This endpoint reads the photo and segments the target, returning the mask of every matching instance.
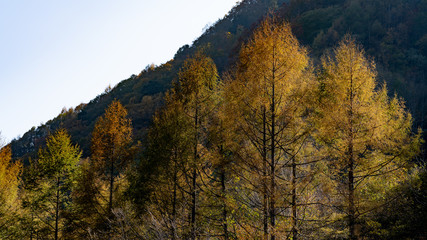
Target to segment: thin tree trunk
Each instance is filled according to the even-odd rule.
[[[59,214],[59,205],[60,185],[60,180],[58,176],[57,180],[57,184],[56,199],[56,203],[55,220],[55,240],[59,239],[58,238],[58,230]]]
[[[195,168],[193,169],[192,184],[192,197],[191,216],[191,239],[194,240],[196,239],[196,177],[197,173]]]
[[[350,80],[350,100],[349,123],[349,139],[348,152],[349,156],[348,163],[348,189],[349,193],[348,200],[348,210],[349,232],[349,236],[350,240],[355,240],[358,238],[356,234],[355,228],[356,222],[355,212],[354,193],[355,189],[354,188],[354,163],[353,140],[354,136],[353,123],[353,116],[354,118],[353,107],[354,96],[353,89],[353,74],[351,71]]]
[[[33,240],[33,234],[34,230],[33,226],[31,226],[30,239],[31,240]],[[34,217],[32,212],[31,214],[31,218],[32,222],[34,221]]]
[[[275,189],[275,160],[274,153],[275,155],[274,142],[274,134],[272,134],[271,147],[271,158],[270,175],[271,173],[270,180],[270,215],[271,233],[271,238],[269,239],[274,240],[275,238]],[[272,126],[272,130],[274,131],[274,123]]]
[[[226,195],[225,176],[225,171],[223,165],[221,168],[221,186],[222,192],[223,210],[223,217],[222,221],[223,223],[224,239],[227,240],[228,240],[228,231],[227,216],[226,199]]]
[[[353,131],[351,126],[350,129],[350,135],[349,150],[348,148],[349,154],[348,176],[348,189],[349,193],[348,200],[348,208],[349,228],[350,240],[356,240],[357,238],[355,230],[355,213],[354,192],[354,165],[353,144]]]
[[[194,153],[193,173],[192,180],[192,196],[191,217],[191,239],[194,240],[196,239],[196,179],[197,175],[196,168],[198,156],[198,146],[197,148],[198,142],[198,105],[196,100],[195,115],[194,122],[195,132]],[[197,99],[197,94],[196,97]]]
[[[352,150],[352,145],[350,148],[350,160],[348,176],[349,182],[348,186],[349,194],[349,214],[348,212],[349,218],[349,222],[350,240],[356,240],[357,238],[355,230],[355,214],[354,193],[354,162]]]
[[[267,240],[268,238],[268,208],[267,187],[267,149],[266,128],[266,110],[264,106],[263,107],[263,140],[263,169],[263,221],[264,239]]]
[[[112,213],[113,199],[113,192],[114,176],[114,163],[112,159],[111,158],[110,173],[110,186],[109,201],[108,212],[111,216]]]
[[[271,240],[275,240],[275,185],[275,103],[276,105],[275,98],[275,70],[274,61],[275,61],[274,57],[275,53],[273,51],[273,59],[272,80],[271,110],[271,144],[270,148],[271,154],[271,167],[270,165],[271,171],[270,175],[271,173],[270,180],[271,178],[270,201],[270,213],[271,229],[272,227],[271,234]]]
[[[297,203],[296,188],[296,164],[295,159],[296,158],[292,157],[292,238],[293,240],[297,240],[298,231],[297,228],[297,206],[296,201]]]
[[[109,199],[108,212],[109,218],[112,218],[113,213],[112,215],[113,198],[113,194],[114,176],[114,162],[112,157],[111,156],[110,174],[110,188]],[[111,225],[108,229],[108,238],[111,239]]]
[[[177,192],[176,194],[177,188],[177,159],[175,155],[174,163],[174,167],[173,186],[173,191],[172,210],[172,239],[175,240],[176,238],[176,232],[175,228],[176,224],[176,206]]]

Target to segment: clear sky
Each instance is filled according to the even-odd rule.
[[[22,135],[33,126],[37,126],[57,116],[63,107],[74,107],[81,103],[86,103],[104,91],[109,84],[112,86],[134,74],[138,74],[146,65],[153,63],[158,65],[172,59],[179,47],[191,43],[202,34],[204,26],[215,22],[222,17],[236,4],[236,0],[70,0],[0,0],[0,131],[3,138],[7,141]]]

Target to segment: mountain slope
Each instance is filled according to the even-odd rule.
[[[386,1],[374,0],[370,1],[364,0],[335,0],[331,1],[319,0],[294,0],[286,7],[280,9],[281,16],[291,21],[296,35],[302,43],[311,47],[313,55],[319,59],[320,55],[335,45],[347,33],[352,34],[363,47],[368,55],[376,62],[379,75],[380,82],[386,81],[392,93],[396,92],[399,96],[403,97],[412,113],[415,121],[415,126],[427,130],[427,102],[426,98],[427,86],[427,0],[394,0]]]
[[[185,45],[179,49],[173,59],[157,67],[149,66],[139,74],[122,81],[112,89],[108,89],[87,104],[83,104],[71,109],[65,109],[55,118],[36,128],[32,128],[19,139],[13,140],[11,144],[14,158],[35,158],[37,150],[42,145],[49,132],[61,127],[66,128],[72,137],[72,140],[81,146],[84,156],[89,156],[91,135],[96,119],[103,113],[105,108],[116,98],[127,108],[134,127],[135,139],[141,139],[150,123],[152,116],[157,108],[162,105],[163,94],[169,88],[184,60],[197,49],[204,48],[206,53],[213,58],[220,72],[226,70],[239,46],[241,36],[247,35],[251,26],[264,16],[269,10],[271,5],[283,4],[284,0],[275,1],[267,0],[245,0],[238,4],[223,18],[207,29],[203,35],[193,42],[192,46]]]
[[[366,51],[376,62],[381,82],[386,81],[391,91],[404,98],[415,119],[415,125],[427,130],[427,99],[425,95],[427,88],[427,0],[391,0],[386,2],[379,0],[304,0],[279,1],[264,0],[245,0],[233,8],[227,15],[212,26],[190,46],[184,46],[177,51],[174,59],[157,67],[152,66],[145,69],[138,75],[133,75],[86,104],[80,105],[73,109],[65,110],[56,118],[37,128],[33,128],[20,138],[11,142],[14,158],[35,156],[36,150],[42,145],[48,132],[63,126],[70,132],[73,141],[78,143],[82,148],[86,157],[90,154],[90,138],[95,121],[113,99],[119,99],[128,110],[135,129],[135,139],[142,139],[156,109],[161,106],[164,92],[169,88],[185,58],[193,53],[196,49],[203,48],[208,55],[213,58],[218,67],[220,73],[225,71],[232,65],[238,54],[239,47],[248,37],[261,18],[276,6],[280,6],[277,10],[280,17],[291,22],[294,32],[300,41],[309,48],[313,57],[318,61],[322,53],[334,46],[345,34],[350,33],[362,44]]]

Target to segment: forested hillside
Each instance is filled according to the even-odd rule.
[[[32,129],[19,139],[12,142],[13,154],[14,158],[34,155],[36,149],[42,145],[47,133],[59,127],[64,127],[70,132],[72,139],[82,147],[84,156],[90,155],[89,146],[90,133],[97,118],[113,99],[119,99],[128,109],[135,128],[135,134],[139,137],[143,136],[156,109],[162,105],[162,97],[165,91],[169,89],[184,59],[199,48],[206,48],[206,52],[215,62],[221,74],[231,66],[237,57],[240,44],[249,36],[261,17],[267,13],[271,6],[278,7],[277,11],[281,17],[291,22],[295,34],[302,44],[308,46],[316,64],[321,54],[336,44],[344,34],[349,33],[364,46],[368,55],[376,61],[380,81],[386,81],[390,89],[404,98],[415,120],[415,126],[427,130],[427,100],[425,96],[427,77],[425,73],[427,66],[427,2],[415,0],[371,1],[360,0],[344,1],[301,0],[289,1],[253,0],[243,1],[231,10],[225,17],[214,24],[190,46],[186,45],[180,48],[172,60],[159,66],[148,66],[137,75],[133,75],[86,104],[82,104],[71,109],[64,109],[58,117]]]
[[[427,178],[423,136],[427,126],[427,74],[427,0],[332,0],[246,0],[239,3],[223,18],[210,27],[193,43],[180,48],[173,59],[159,66],[151,66],[110,88],[88,103],[64,110],[54,119],[32,129],[0,150],[0,239],[424,239],[427,235]]]
[[[282,17],[292,22],[294,32],[299,40],[304,44],[310,46],[312,54],[318,59],[323,52],[333,46],[347,33],[352,34],[364,47],[367,54],[376,62],[380,80],[387,82],[391,91],[397,93],[404,98],[414,117],[415,125],[427,130],[427,107],[426,103],[427,77],[426,73],[427,65],[427,1],[410,0],[372,1],[357,0],[347,1],[338,0],[332,1],[296,0],[280,9]]]
[[[178,71],[186,58],[200,48],[204,48],[208,54],[213,58],[221,73],[225,71],[236,56],[240,45],[242,36],[252,28],[269,10],[271,5],[275,6],[284,2],[284,0],[275,1],[267,0],[247,0],[237,5],[223,18],[207,29],[203,35],[193,42],[191,46],[185,45],[178,50],[173,59],[159,66],[148,66],[137,75],[133,74],[129,79],[124,80],[116,86],[109,88],[87,104],[83,104],[70,109],[65,109],[54,119],[48,121],[44,124],[30,130],[19,139],[12,141],[13,157],[15,158],[35,156],[37,149],[42,146],[48,133],[60,127],[66,128],[72,136],[72,140],[82,147],[84,156],[88,156],[90,152],[90,138],[96,119],[101,115],[108,104],[117,98],[125,105],[133,122],[135,134],[139,139],[143,136],[151,121],[155,110],[161,106],[164,93],[171,87],[171,83],[176,80]]]

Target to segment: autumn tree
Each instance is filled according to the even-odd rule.
[[[113,196],[118,186],[114,184],[116,180],[123,172],[132,157],[132,151],[130,150],[132,138],[132,127],[130,119],[127,118],[127,111],[118,100],[114,100],[105,111],[104,115],[98,118],[92,133],[92,151],[91,160],[95,173],[104,181],[108,181],[107,205],[105,208],[105,213],[108,219],[112,217],[112,210],[115,205]],[[99,189],[97,190],[101,192],[103,192]]]
[[[16,229],[15,229],[18,216],[19,204],[20,201],[18,197],[18,188],[20,181],[20,175],[22,170],[22,166],[20,162],[12,162],[11,156],[12,156],[11,150],[10,146],[3,146],[1,142],[2,140],[0,137],[0,239],[13,239],[13,235]]]
[[[249,189],[249,193],[243,195],[242,201],[252,210],[254,205],[259,211],[252,214],[252,219],[256,216],[262,216],[258,224],[254,224],[256,232],[261,229],[264,240],[268,237],[274,239],[279,233],[284,234],[290,230],[283,229],[285,218],[284,209],[292,208],[291,223],[293,238],[296,239],[297,216],[296,181],[299,151],[304,143],[308,132],[308,128],[305,119],[306,110],[305,101],[308,89],[313,83],[306,49],[300,46],[297,40],[293,35],[289,23],[279,23],[275,18],[267,18],[256,30],[249,42],[242,47],[237,68],[226,90],[226,118],[235,125],[234,131],[239,131],[242,147],[236,155],[240,158],[244,172],[249,174],[240,176],[249,184],[245,189]],[[292,199],[288,199],[288,192],[292,192]],[[282,229],[276,227],[279,219]],[[287,182],[292,182],[291,188]]]
[[[217,94],[216,90],[218,78],[216,66],[212,59],[206,56],[199,50],[195,55],[185,61],[178,75],[178,81],[174,83],[173,88],[166,94],[164,107],[156,113],[148,134],[139,175],[140,181],[147,181],[151,193],[149,211],[157,213],[154,218],[157,224],[152,224],[151,228],[156,232],[171,239],[182,238],[196,239],[202,234],[212,234],[207,232],[212,230],[212,226],[203,226],[208,223],[209,207],[206,203],[207,194],[203,192],[211,187],[208,183],[212,173],[212,168],[209,162],[208,139],[209,125],[217,104]],[[144,174],[149,169],[150,174]]]
[[[224,104],[225,84],[220,81],[216,95],[218,107],[215,108],[213,113],[209,118],[209,123],[207,135],[208,141],[208,160],[212,170],[212,174],[208,177],[209,181],[207,203],[211,207],[209,217],[212,221],[211,231],[214,236],[221,235],[225,240],[235,238],[236,236],[232,222],[232,214],[233,210],[236,206],[231,192],[236,185],[235,176],[236,176],[233,156],[233,152],[237,147],[238,143],[236,141],[234,129],[232,121],[227,122],[224,113]],[[222,80],[228,81],[230,77],[227,73]]]
[[[386,85],[378,86],[374,62],[367,59],[361,47],[356,44],[354,40],[348,36],[334,49],[333,53],[322,58],[322,72],[319,78],[319,95],[320,103],[317,128],[318,132],[317,137],[320,143],[327,149],[328,159],[328,175],[336,191],[329,194],[335,196],[330,204],[339,210],[339,214],[343,214],[346,220],[349,239],[360,239],[360,234],[358,230],[358,220],[366,213],[375,208],[386,191],[405,179],[408,164],[410,159],[418,152],[420,135],[411,134],[412,120],[410,113],[405,108],[403,101],[397,97],[390,98],[387,94]]]
[[[196,239],[198,234],[197,231],[197,202],[199,189],[197,185],[197,179],[200,175],[200,168],[202,152],[202,144],[204,140],[203,132],[206,127],[204,124],[209,114],[213,111],[215,99],[215,91],[218,79],[218,74],[215,64],[211,58],[204,56],[200,51],[194,56],[185,62],[178,75],[179,81],[176,87],[176,98],[182,105],[183,111],[191,121],[192,131],[193,134],[191,147],[193,150],[193,155],[191,161],[191,168],[189,177],[191,180],[191,219],[191,239]]]

